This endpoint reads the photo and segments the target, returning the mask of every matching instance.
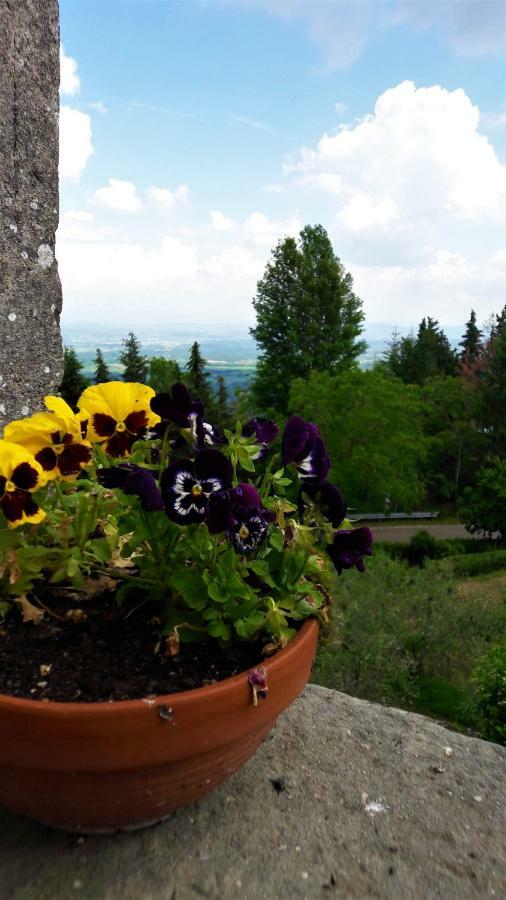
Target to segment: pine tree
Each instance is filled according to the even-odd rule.
[[[217,380],[218,384],[215,402],[216,410],[216,423],[220,428],[227,427],[230,423],[231,412],[230,411],[228,394],[225,379],[222,375],[218,375]]]
[[[110,380],[110,373],[106,363],[102,352],[100,348],[97,348],[94,363],[95,368],[94,373],[94,384],[101,384]]]
[[[120,362],[124,367],[123,380],[127,382],[134,382],[145,383],[147,376],[149,359],[141,354],[141,346],[140,342],[136,337],[133,332],[129,332],[128,338],[122,341],[124,349],[119,356]]]
[[[194,399],[199,399],[208,410],[212,405],[212,394],[209,375],[206,368],[207,362],[203,357],[201,353],[199,343],[195,341],[191,348],[188,361],[186,365],[186,373],[185,380],[189,391]]]
[[[62,397],[71,407],[75,408],[79,397],[83,391],[89,384],[88,380],[83,374],[83,364],[79,359],[74,349],[70,347],[65,347],[64,352],[63,375],[59,390]]]
[[[439,326],[437,320],[428,317],[421,320],[416,337],[412,335],[401,337],[394,333],[386,352],[385,361],[388,370],[394,375],[401,378],[405,383],[422,384],[429,378],[456,374],[457,362],[457,356],[444,332]]]
[[[259,344],[261,352],[252,389],[257,403],[262,410],[275,409],[282,413],[287,411],[290,384],[297,377],[307,378],[311,371],[335,373],[351,368],[367,345],[358,339],[362,330],[364,317],[360,300],[353,292],[353,281],[334,252],[325,228],[306,226],[300,233],[298,240],[289,237],[278,243],[266,268],[263,278],[258,282],[256,296],[253,303],[257,316],[257,324],[250,332]]]
[[[462,349],[459,359],[467,365],[473,365],[479,357],[482,351],[482,333],[476,324],[476,314],[474,310],[471,310],[469,321],[466,324],[466,330],[459,345]]]

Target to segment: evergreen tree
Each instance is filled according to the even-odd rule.
[[[181,371],[179,365],[175,360],[162,357],[151,357],[149,361],[149,369],[147,383],[152,388],[158,393],[165,392],[169,392],[173,384],[181,380]]]
[[[220,428],[227,427],[230,423],[231,414],[229,406],[229,402],[228,393],[225,380],[223,375],[218,375],[217,381],[218,385],[215,402],[216,410],[216,423]]]
[[[479,375],[477,388],[478,398],[478,417],[486,436],[491,451],[498,456],[506,457],[506,305],[502,312],[497,316],[488,341],[479,364]]]
[[[83,364],[79,359],[74,349],[70,347],[65,347],[64,352],[63,375],[59,390],[62,397],[71,407],[75,408],[80,395],[89,384],[88,380],[83,374]]]
[[[201,353],[199,343],[195,341],[191,348],[188,361],[186,365],[186,371],[185,380],[189,391],[194,399],[198,399],[202,402],[209,413],[209,408],[212,407],[212,392],[210,382],[209,374],[206,368],[207,362],[203,357]]]
[[[127,382],[134,382],[145,383],[147,376],[149,359],[141,354],[141,346],[140,342],[136,337],[133,332],[129,332],[128,338],[122,341],[124,349],[119,356],[120,362],[124,367],[123,380]]]
[[[95,368],[94,373],[94,383],[98,384],[106,382],[110,380],[110,373],[100,348],[97,348],[94,363]]]
[[[385,359],[388,371],[400,378],[406,383],[417,384],[423,384],[428,378],[456,374],[457,362],[457,357],[444,332],[439,326],[437,320],[427,317],[420,323],[416,337],[412,335],[403,337],[394,334],[386,352]]]
[[[256,296],[253,301],[258,323],[251,331],[261,350],[252,392],[258,405],[263,410],[273,409],[286,413],[291,382],[296,378],[306,378],[312,371],[336,373],[353,367],[357,358],[365,350],[365,343],[358,340],[364,318],[361,301],[353,292],[353,281],[335,254],[325,228],[319,225],[304,227],[297,240],[291,237],[279,242],[273,251],[263,277],[258,283]]]
[[[482,334],[476,323],[476,313],[471,309],[470,318],[466,325],[466,330],[459,345],[462,349],[459,359],[467,365],[472,365],[476,362],[480,355],[482,350],[482,346],[481,342]]]

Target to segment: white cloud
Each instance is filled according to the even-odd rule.
[[[184,184],[177,187],[174,191],[164,188],[153,186],[149,187],[146,193],[149,201],[157,208],[162,211],[166,212],[170,210],[178,203],[187,203],[189,195],[189,187]]]
[[[78,66],[76,60],[66,55],[63,45],[60,45],[60,94],[75,96],[80,90],[80,80],[77,71]]]
[[[376,226],[387,227],[402,224],[409,229],[415,224],[431,224],[454,217],[472,220],[501,216],[503,212],[504,170],[487,138],[478,132],[479,112],[461,88],[451,92],[439,86],[417,89],[412,82],[407,81],[383,93],[377,100],[374,112],[353,125],[341,127],[337,134],[324,134],[314,149],[302,148],[297,158],[287,162],[284,170],[301,178],[304,183],[335,195],[336,213],[341,223],[355,230]]]
[[[345,103],[338,101],[335,104],[335,109],[338,115],[341,116],[346,112],[348,107]]]
[[[98,100],[99,101],[90,102],[89,107],[97,111],[102,115],[107,115],[108,109],[102,101]]]
[[[142,202],[140,197],[138,196],[136,186],[131,182],[114,178],[109,178],[107,185],[96,190],[92,199],[93,203],[107,207],[113,211],[122,212],[138,212],[142,207]]]
[[[235,224],[233,219],[227,216],[219,210],[211,210],[211,224],[213,229],[219,232],[226,232],[230,231],[234,228]]]
[[[255,246],[267,249],[271,249],[279,240],[287,236],[296,236],[302,228],[302,224],[298,214],[286,220],[275,220],[271,219],[266,215],[260,212],[253,212],[244,222],[242,228],[245,239],[250,242]]]
[[[91,122],[90,116],[66,105],[62,105],[60,110],[59,127],[60,152],[59,167],[60,178],[77,182],[93,152]]]
[[[65,211],[61,214],[57,234],[57,239],[59,242],[64,241],[97,241],[103,239],[106,229],[96,227],[94,215],[87,211],[72,208]]]
[[[267,183],[261,189],[267,193],[276,194],[282,194],[284,190],[283,185],[276,183]]]

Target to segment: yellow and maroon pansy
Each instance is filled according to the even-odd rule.
[[[11,422],[5,427],[4,436],[7,441],[21,445],[31,452],[46,474],[49,479],[60,477],[66,480],[71,480],[87,465],[91,462],[92,456],[91,444],[83,437],[83,428],[86,433],[88,415],[83,412],[75,414],[69,405],[60,397],[47,396],[44,401],[48,411],[37,413],[24,419]]]
[[[41,466],[30,452],[19,445],[0,439],[0,508],[11,528],[27,523],[37,524],[47,515],[35,502],[32,496],[33,492],[44,486],[46,482],[46,477]]]
[[[103,443],[104,450],[111,456],[116,457],[128,456],[134,442],[145,435],[146,431],[160,422],[160,417],[151,410],[150,402],[155,393],[153,389],[142,384],[116,381],[112,381],[86,388],[78,401],[78,408],[86,410],[89,415],[87,436],[90,441]]]

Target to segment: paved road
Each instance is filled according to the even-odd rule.
[[[473,536],[468,533],[462,524],[435,524],[420,522],[420,524],[400,525],[393,526],[372,523],[370,527],[377,541],[402,542],[407,542],[418,532],[422,530],[429,532],[433,537],[442,539],[455,538],[468,538],[473,537],[480,539],[477,535]]]

